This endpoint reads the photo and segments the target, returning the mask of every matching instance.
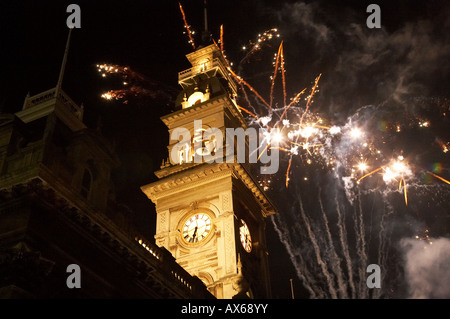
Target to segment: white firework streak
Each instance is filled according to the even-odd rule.
[[[309,238],[313,245],[316,258],[324,276],[325,276],[329,290],[332,299],[337,299],[337,295],[335,287],[334,287],[332,275],[328,271],[327,266],[323,259],[322,260],[320,249],[318,244],[314,233],[311,229],[311,226],[309,220],[304,211],[301,198],[299,202],[300,208],[300,212],[308,233]]]
[[[367,288],[364,279],[366,275],[365,270],[368,264],[367,259],[364,224],[362,212],[361,201],[360,193],[358,191],[358,213],[355,206],[354,213],[354,221],[356,237],[356,243],[358,256],[360,256],[360,261],[359,278],[360,282],[359,287],[359,292],[358,296],[361,298],[367,298]]]
[[[380,226],[379,237],[378,260],[378,265],[383,269],[387,269],[386,265],[388,260],[387,255],[387,251],[389,236],[385,227],[385,219],[390,215],[394,213],[394,209],[387,199],[387,194],[389,191],[382,193],[382,197],[387,209],[383,209],[383,212],[381,217]],[[373,298],[379,298],[381,294],[381,289],[375,289],[372,295]],[[382,286],[384,279],[386,271],[381,271],[381,280]]]
[[[349,284],[351,289],[351,293],[352,299],[355,299],[356,295],[355,293],[356,291],[353,278],[353,269],[346,235],[345,222],[345,218],[341,212],[340,208],[340,204],[336,193],[335,198],[336,208],[338,215],[338,222],[339,236],[341,245],[345,259],[347,267]]]
[[[280,241],[284,244],[296,271],[298,278],[302,281],[304,286],[308,291],[312,299],[321,298],[323,297],[323,292],[315,290],[315,281],[309,271],[303,259],[301,254],[295,254],[292,243],[289,236],[285,236],[285,234],[289,234],[289,230],[283,224],[278,215],[273,215],[270,219],[280,239]]]
[[[319,193],[318,198],[321,211],[328,242],[329,250],[331,255],[330,258],[333,272],[336,276],[340,295],[341,298],[348,298],[347,286],[343,278],[342,271],[340,264],[340,259],[337,254],[332,238],[328,223],[328,219],[324,210],[324,209],[321,197],[321,189],[319,189]]]

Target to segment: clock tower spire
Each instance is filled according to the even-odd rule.
[[[207,11],[207,0],[204,0],[204,29],[202,33],[202,42],[206,45],[210,44],[211,40],[211,34],[208,30],[208,26]]]
[[[235,147],[225,143],[226,128],[247,129],[247,124],[236,104],[237,88],[227,69],[228,64],[216,44],[210,44],[186,55],[192,67],[178,73],[178,81],[182,89],[175,103],[178,110],[161,118],[168,129],[171,137],[168,147],[169,155],[177,154],[174,150],[179,141],[173,132],[182,129],[194,136],[188,143],[188,147],[179,150],[178,156],[170,156],[155,173],[159,180],[140,188],[156,206],[156,244],[169,250],[180,265],[192,275],[199,277],[217,298],[270,298],[270,287],[265,230],[265,218],[275,213],[276,209],[254,178],[250,172],[250,164],[229,160],[229,152]],[[191,160],[199,152],[209,151],[216,159],[219,155],[228,160],[209,162]],[[216,136],[217,140],[203,141],[202,134],[209,128],[214,128],[223,133]],[[193,147],[198,141],[202,147],[198,149]],[[244,147],[248,155],[248,139]],[[206,143],[215,143],[212,147]]]

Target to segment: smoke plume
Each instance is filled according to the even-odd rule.
[[[450,298],[450,238],[444,238],[430,239],[429,242],[415,239],[405,238],[400,241],[400,246],[404,254],[405,279],[408,284],[410,298],[419,299],[427,299],[432,298],[445,299]]]

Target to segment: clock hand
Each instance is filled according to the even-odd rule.
[[[193,239],[195,239],[198,227],[196,225],[194,231],[193,235]]]

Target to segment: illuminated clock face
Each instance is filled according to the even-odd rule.
[[[248,227],[246,223],[242,220],[241,221],[242,225],[240,228],[240,240],[244,249],[248,252],[251,252],[252,246],[252,242],[250,232]]]
[[[184,223],[182,233],[182,237],[185,242],[189,244],[196,244],[202,242],[206,238],[207,238],[210,233],[212,229],[212,222],[210,216],[204,213],[197,213],[188,218],[186,222]]]

